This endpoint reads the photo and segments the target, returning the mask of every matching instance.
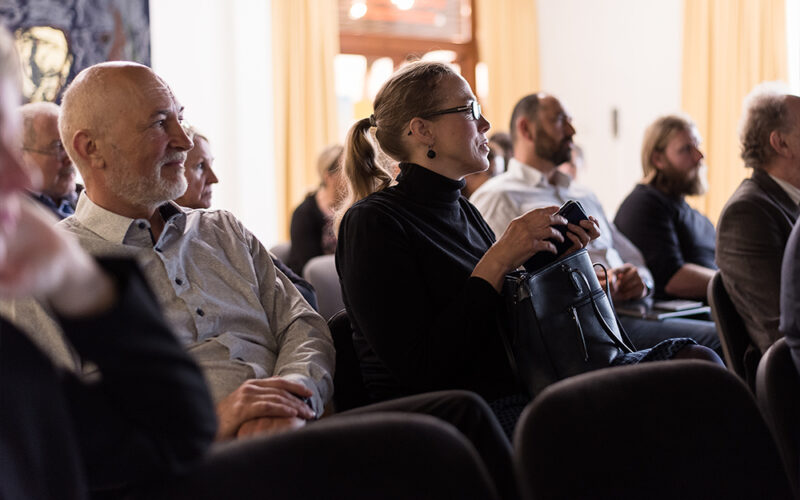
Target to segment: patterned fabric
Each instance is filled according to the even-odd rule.
[[[58,203],[48,196],[44,194],[31,193],[31,197],[39,202],[46,207],[60,219],[68,217],[74,213],[74,206],[76,199],[71,196],[63,199]]]
[[[530,397],[524,394],[516,394],[495,400],[489,403],[491,409],[497,418],[504,432],[511,442],[513,439],[513,434],[515,426],[523,410],[531,401]]]
[[[611,366],[619,366],[637,364],[643,362],[660,361],[672,359],[681,349],[688,345],[694,345],[698,344],[692,339],[688,338],[676,338],[663,341],[651,348],[620,355],[612,361]]]

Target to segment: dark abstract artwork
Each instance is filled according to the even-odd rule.
[[[96,63],[112,60],[128,60],[150,65],[150,41],[148,0],[0,0],[0,23],[14,33],[25,73],[24,94],[27,101],[58,101],[67,83],[81,70]]]

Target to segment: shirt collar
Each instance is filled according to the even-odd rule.
[[[795,204],[796,205],[800,205],[800,191],[797,187],[790,183],[778,178],[768,174],[772,180],[774,180],[786,193]]]
[[[514,177],[522,180],[525,184],[542,187],[550,185],[566,188],[570,186],[571,178],[567,175],[557,169],[554,170],[549,179],[540,171],[534,167],[523,163],[515,158],[511,158],[508,167],[508,172]]]
[[[79,198],[74,217],[83,225],[89,228],[99,236],[109,242],[121,244],[125,242],[126,236],[133,225],[144,223],[149,226],[149,221],[145,219],[132,219],[107,210],[94,203],[83,190]],[[172,202],[168,202],[161,205],[158,209],[166,223],[173,223],[181,233],[185,229],[186,217],[178,205]]]

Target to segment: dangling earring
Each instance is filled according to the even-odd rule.
[[[429,159],[433,159],[436,157],[436,153],[432,148],[434,147],[431,145],[428,150],[427,152],[427,156]]]

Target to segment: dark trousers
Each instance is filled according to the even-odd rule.
[[[387,401],[355,409],[323,419],[298,430],[270,437],[246,439],[215,447],[203,462],[182,476],[153,484],[132,494],[130,498],[190,498],[194,499],[229,498],[245,499],[278,498],[494,498],[498,490],[503,498],[517,498],[511,460],[511,447],[485,401],[473,393],[462,391],[442,391]]]
[[[492,478],[501,497],[508,499],[517,497],[517,490],[512,468],[510,443],[493,412],[483,398],[472,392],[459,390],[450,390],[421,394],[377,403],[347,411],[331,418],[344,418],[354,415],[376,412],[401,412],[425,414],[436,417],[456,427],[470,442],[478,453]]]
[[[620,316],[620,321],[637,349],[644,349],[652,347],[662,341],[671,338],[686,337],[694,339],[698,344],[710,348],[722,356],[721,346],[714,322],[710,321],[682,318],[671,318],[663,320],[651,320],[640,318]]]

